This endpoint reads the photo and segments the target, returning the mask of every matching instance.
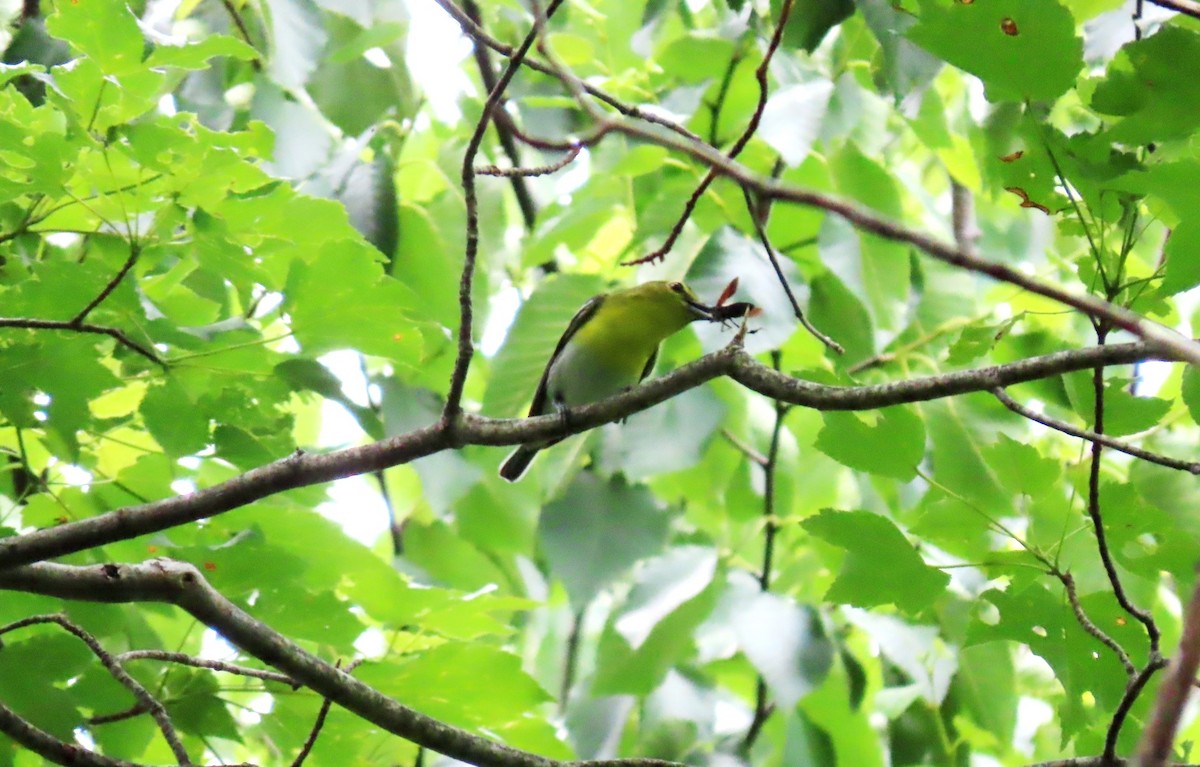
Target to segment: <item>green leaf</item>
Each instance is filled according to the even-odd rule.
[[[669,668],[684,658],[692,646],[692,635],[696,628],[710,613],[719,591],[720,581],[716,579],[717,559],[715,550],[697,546],[681,546],[649,561],[640,569],[629,597],[604,631],[597,653],[597,668],[593,691],[597,695],[622,693],[647,694],[659,684]]]
[[[983,450],[983,458],[993,470],[1003,486],[1013,492],[1034,497],[1050,492],[1060,484],[1061,468],[1058,462],[1042,457],[1036,448],[1002,434],[994,445]]]
[[[147,429],[168,454],[174,456],[189,455],[200,451],[209,443],[209,418],[196,405],[174,377],[167,377],[163,382],[148,389],[139,409]]]
[[[325,245],[312,263],[296,262],[289,276],[286,305],[292,314],[292,327],[297,340],[308,353],[314,355],[338,349],[349,348],[388,359],[415,368],[419,363],[422,344],[422,329],[409,318],[417,304],[417,299],[404,285],[385,275],[373,252],[361,242],[344,241]]]
[[[552,574],[563,582],[575,611],[583,610],[593,598],[638,561],[662,550],[666,542],[669,517],[665,511],[644,488],[629,487],[620,479],[603,482],[591,473],[579,474],[562,496],[546,506],[541,515],[539,536]]]
[[[1187,106],[1200,101],[1200,83],[1194,78],[1178,76],[1182,72],[1196,71],[1200,66],[1200,32],[1168,24],[1149,37],[1127,43],[1109,65],[1105,77],[1097,85],[1090,102],[1097,111],[1120,118],[1109,132],[1113,141],[1137,144],[1186,136],[1200,125],[1200,117]]]
[[[825,598],[831,601],[865,607],[893,603],[907,612],[917,612],[928,606],[942,593],[949,581],[949,576],[937,569],[928,566],[895,525],[883,517],[866,511],[842,512],[827,510],[802,522],[801,526],[811,534],[847,551],[842,567]]]
[[[924,454],[925,436],[922,420],[914,408],[906,405],[881,409],[875,414],[830,411],[821,413],[824,425],[817,438],[816,447],[831,458],[851,468],[907,481],[913,479]]]
[[[550,698],[542,688],[522,670],[520,656],[481,644],[452,642],[396,661],[364,664],[354,675],[422,713],[447,723],[474,729],[499,729],[518,723]],[[481,678],[489,680],[490,692],[486,695],[477,694]]]
[[[1200,220],[1190,219],[1182,222],[1170,233],[1164,249],[1166,268],[1159,291],[1165,295],[1174,295],[1200,285]]]
[[[182,45],[164,45],[155,48],[146,59],[145,65],[149,68],[168,66],[188,70],[202,70],[208,67],[210,59],[217,57],[230,57],[242,60],[254,60],[258,55],[254,48],[245,42],[229,35],[216,34],[207,36],[200,40]]]
[[[55,12],[47,20],[47,29],[55,36],[64,39],[98,64],[105,74],[122,75],[141,69],[144,41],[136,20],[127,5],[106,0],[77,0],[55,5]]]
[[[1156,397],[1141,397],[1130,394],[1128,390],[1128,382],[1117,379],[1107,379],[1104,384],[1103,392],[1104,410],[1104,432],[1110,435],[1119,436],[1138,432],[1153,427],[1170,408],[1170,402]],[[1063,377],[1075,412],[1090,425],[1094,426],[1095,410],[1095,393],[1091,372],[1079,372]]]
[[[854,0],[797,0],[791,10],[783,36],[783,44],[791,48],[795,48],[810,52],[814,51],[829,31],[854,13],[855,5]],[[772,17],[778,19],[784,0],[771,0]]]
[[[909,38],[935,55],[981,79],[991,101],[1053,100],[1071,88],[1083,64],[1082,40],[1075,33],[1075,22],[1070,12],[1055,0],[992,0],[988,2],[964,3],[953,0],[921,0],[918,21],[907,33]]]

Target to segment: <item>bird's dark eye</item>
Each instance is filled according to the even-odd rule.
[[[669,289],[677,293],[684,293],[684,285],[680,282],[671,282],[669,285]]]

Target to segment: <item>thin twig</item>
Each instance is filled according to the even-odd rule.
[[[1010,410],[1026,418],[1065,434],[1092,442],[1096,442],[1132,456],[1166,467],[1200,475],[1200,462],[1191,462],[1179,460],[1148,451],[1118,439],[1086,429],[1076,427],[1032,410],[1022,405],[1014,399],[1002,388],[992,390],[993,395]]]
[[[1150,679],[1156,672],[1166,666],[1166,660],[1155,654],[1147,664],[1128,684],[1107,731],[1102,759],[1112,762],[1116,759],[1115,752],[1120,732],[1129,712]]]
[[[757,131],[768,100],[769,90],[767,77],[769,65],[780,45],[785,27],[795,0],[784,0],[773,34],[760,64],[756,69],[755,76],[759,86],[758,100],[746,128],[725,155],[726,161],[733,161],[742,151]],[[703,194],[720,173],[716,167],[710,167],[685,204],[682,212],[661,246],[646,256],[627,262],[626,266],[660,261],[673,247]]]
[[[763,510],[764,527],[763,554],[759,580],[760,591],[765,592],[770,590],[775,542],[779,526],[775,511],[779,448],[783,422],[791,407],[778,399],[774,401],[775,418],[765,463],[763,467],[764,481]],[[775,708],[769,697],[769,691],[765,678],[759,673],[756,686],[754,715],[741,744],[742,753],[748,753],[759,736],[763,727]],[[782,353],[776,350],[771,352],[772,369],[781,370]]]
[[[1103,445],[1094,440],[1091,444],[1091,457],[1088,486],[1087,512],[1092,522],[1099,554],[1118,603],[1127,613],[1143,624],[1149,638],[1151,659],[1159,655],[1160,632],[1151,614],[1133,604],[1125,591],[1109,548],[1100,506],[1100,479],[1101,457]],[[1095,434],[1104,434],[1104,376],[1102,366],[1093,370],[1094,413],[1093,417]],[[1097,326],[1098,345],[1103,346],[1106,340],[1107,332],[1104,326]]]
[[[171,750],[180,765],[191,765],[192,763],[164,707],[138,682],[128,674],[114,656],[103,648],[95,637],[60,613],[33,616],[10,623],[0,628],[0,635],[24,627],[41,624],[56,624],[82,641],[101,662],[112,677],[132,694],[139,704],[154,718]]]
[[[783,271],[777,255],[772,247],[761,218],[757,213],[759,207],[751,193],[743,187],[744,198],[758,237],[775,272],[776,276],[793,308],[794,315],[804,328],[828,348],[840,355],[845,353],[844,347],[814,326],[802,310],[787,278]]]
[[[492,114],[498,139],[502,149],[514,168],[522,165],[519,151],[513,137],[512,121],[504,108],[503,98]],[[514,175],[509,178],[522,215],[526,231],[533,231],[536,222],[537,208],[527,185],[522,177]],[[473,44],[473,52],[477,67],[485,90],[490,93],[495,89],[497,82],[488,47],[480,39],[474,39]],[[475,0],[463,0],[463,10],[482,30],[482,18]]]
[[[474,349],[472,291],[479,244],[479,220],[474,163],[492,114],[526,55],[537,39],[538,33],[536,24],[526,36],[521,45],[510,58],[508,65],[489,94],[473,133],[464,153],[461,176],[466,212],[466,243],[458,297],[460,308],[456,361],[449,384],[442,422],[448,426],[461,410],[461,398]],[[546,15],[553,15],[563,0],[552,0]]]
[[[291,763],[291,767],[301,767],[313,748],[322,729],[333,702],[329,697],[325,697],[321,705],[309,734],[296,757]],[[345,673],[349,674],[363,662],[364,658],[358,658],[346,666]],[[342,668],[339,660],[335,667]]]
[[[723,427],[720,431],[722,437],[747,458],[759,466],[766,466],[768,462],[767,457],[742,440],[728,429]]]
[[[83,322],[56,320],[48,320],[33,318],[0,318],[0,328],[5,327],[69,331],[93,334],[107,335],[126,347],[161,367],[166,367],[166,363],[155,352],[131,339],[122,331],[116,328]]]
[[[1052,572],[1062,583],[1077,621],[1085,631],[1110,649],[1117,657],[1126,671],[1128,676],[1132,677],[1138,672],[1125,650],[1093,622],[1084,610],[1078,598],[1076,586],[1073,576],[1068,572],[1060,572],[1055,567]]]
[[[581,608],[572,612],[570,628],[565,648],[562,680],[560,686],[559,703],[558,707],[560,715],[565,714],[571,690],[574,684],[577,666],[585,612],[585,608]]]
[[[574,144],[562,159],[548,165],[533,167],[500,168],[494,165],[483,166],[476,168],[476,173],[480,175],[508,177],[531,177],[549,175],[560,170],[568,165],[577,158],[582,149],[583,144]]]
[[[287,676],[273,671],[248,667],[215,660],[201,658],[178,652],[158,650],[133,650],[116,655],[116,660],[122,664],[135,660],[157,660],[191,667],[207,669],[242,676],[281,683],[296,689],[300,687],[299,683]]]
[[[108,297],[114,291],[136,262],[141,252],[141,246],[136,242],[130,242],[130,254],[120,269],[108,282],[96,297],[83,308],[69,323],[73,326],[80,326],[88,315]]]

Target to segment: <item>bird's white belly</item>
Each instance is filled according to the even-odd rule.
[[[547,384],[547,406],[550,411],[558,402],[569,408],[581,406],[613,395],[636,384],[640,376],[642,364],[635,369],[624,369],[595,354],[581,353],[578,344],[567,344],[555,360],[550,369]]]

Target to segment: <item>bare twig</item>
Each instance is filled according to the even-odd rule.
[[[322,454],[297,453],[205,489],[137,506],[131,506],[49,528],[0,539],[0,568],[32,563],[210,517],[284,491],[395,466],[460,445],[514,445],[576,434],[632,415],[724,374],[765,396],[817,410],[865,410],[982,391],[1103,365],[1123,364],[1164,357],[1144,344],[1118,344],[1066,351],[992,367],[867,386],[832,386],[791,378],[762,365],[736,347],[728,347],[615,396],[573,410],[568,425],[556,414],[523,419],[492,419],[465,413],[458,416],[451,434],[439,424],[419,428],[393,438]]]
[[[157,650],[134,650],[117,655],[116,660],[122,664],[135,660],[155,660],[211,670],[285,684],[297,690],[300,685],[289,677],[275,672],[243,666],[215,660],[211,660],[176,652]]]
[[[119,329],[84,322],[36,319],[38,318],[0,318],[0,328],[7,327],[81,332],[82,333],[106,335],[140,355],[162,367],[166,367],[166,363],[152,350],[135,342]]]
[[[765,592],[770,591],[775,543],[779,528],[775,510],[779,447],[783,424],[790,407],[777,399],[774,404],[775,419],[765,465],[763,465],[764,481],[763,514],[764,525],[763,556],[759,579],[760,591]],[[774,710],[774,705],[769,699],[769,690],[765,679],[760,672],[756,684],[755,705],[753,719],[741,743],[741,750],[745,753],[750,750],[761,733],[762,728]],[[781,351],[771,351],[772,369],[781,370]]]
[[[768,462],[768,458],[748,444],[728,429],[723,427],[720,432],[724,439],[747,458],[759,466],[766,466]]]
[[[995,389],[991,393],[1011,411],[1031,420],[1068,435],[1100,444],[1135,457],[1163,466],[1188,472],[1194,474],[1200,474],[1200,462],[1191,462],[1179,460],[1148,451],[1118,439],[1086,429],[1076,427],[1032,410],[1020,404],[1002,389]]]
[[[98,306],[114,291],[136,262],[141,252],[141,246],[136,242],[131,242],[129,256],[116,274],[106,284],[97,296],[82,309],[69,323],[74,326],[80,326],[93,309]]]
[[[753,196],[747,189],[743,188],[744,197],[758,237],[775,272],[776,276],[793,308],[794,315],[804,328],[828,348],[840,355],[845,353],[845,349],[836,341],[815,327],[807,317],[800,306],[767,235],[763,222],[757,212],[759,208]]]
[[[138,704],[154,718],[171,750],[180,765],[188,765],[192,763],[164,707],[138,682],[128,674],[114,656],[103,648],[95,637],[61,614],[49,614],[30,617],[10,623],[0,628],[0,635],[28,626],[42,624],[56,624],[82,641],[101,662],[114,679],[132,693]]]
[[[1073,576],[1068,572],[1060,572],[1056,568],[1051,570],[1062,583],[1077,621],[1084,630],[1107,647],[1115,654],[1130,677],[1136,676],[1137,671],[1128,654],[1121,646],[1094,623],[1086,613],[1078,598],[1076,586]]]
[[[1198,579],[1183,617],[1183,630],[1178,651],[1169,664],[1165,678],[1160,685],[1151,716],[1142,734],[1137,761],[1138,767],[1162,767],[1169,759],[1182,712],[1200,667],[1200,581]]]
[[[755,76],[759,86],[758,101],[745,129],[725,155],[726,160],[731,162],[741,153],[758,129],[769,95],[767,72],[770,63],[780,44],[794,0],[784,0],[782,4],[773,34],[760,64],[756,69]],[[682,212],[661,246],[646,256],[627,262],[626,266],[649,263],[662,259],[671,250],[704,193],[720,173],[716,167],[710,167],[685,204]]]
[[[1159,652],[1160,632],[1151,614],[1133,604],[1125,591],[1107,542],[1107,535],[1103,524],[1099,494],[1102,445],[1094,440],[1091,444],[1091,457],[1088,487],[1087,512],[1092,522],[1099,555],[1118,603],[1130,615],[1143,624],[1149,639],[1151,659],[1157,658]],[[1103,368],[1097,367],[1093,372],[1094,414],[1093,418],[1094,430],[1097,434],[1104,434],[1104,381]],[[1106,331],[1103,326],[1098,326],[1097,331],[1099,345],[1103,346],[1106,339]],[[1106,752],[1106,756],[1112,757],[1112,752]]]
[[[1128,684],[1106,733],[1104,752],[1101,758],[1112,762],[1116,761],[1115,751],[1120,732],[1129,712],[1150,679],[1156,672],[1166,666],[1166,660],[1158,655],[1154,655],[1147,664]]]
[[[475,129],[464,153],[461,176],[466,212],[466,241],[464,259],[459,288],[460,315],[456,359],[443,412],[443,424],[448,426],[461,410],[461,400],[466,377],[474,351],[472,293],[479,241],[479,218],[476,191],[474,163],[492,114],[500,102],[506,89],[537,37],[536,25],[510,58],[506,68],[489,94]],[[552,16],[563,0],[553,0],[546,13]]]
[[[316,718],[309,734],[296,757],[291,763],[291,767],[301,767],[311,751],[324,725],[327,716],[333,702],[330,698],[324,697]],[[362,663],[364,659],[360,658],[351,662],[345,669],[345,673],[349,674]],[[340,660],[335,667],[341,668]]]
[[[492,114],[494,119],[496,134],[502,149],[514,168],[522,166],[520,154],[513,137],[512,122],[504,108],[504,100],[501,98]],[[511,184],[521,212],[526,230],[532,231],[536,222],[537,209],[527,184],[521,176],[511,175]],[[488,47],[480,39],[473,39],[473,52],[477,67],[485,90],[489,93],[496,89],[497,82]],[[463,0],[463,9],[481,30],[481,15],[475,0]]]
[[[476,169],[476,173],[480,175],[511,177],[528,177],[548,175],[554,173],[570,164],[578,156],[582,149],[583,144],[574,144],[564,157],[552,164],[534,167],[516,167],[504,169],[494,165],[482,166]]]

